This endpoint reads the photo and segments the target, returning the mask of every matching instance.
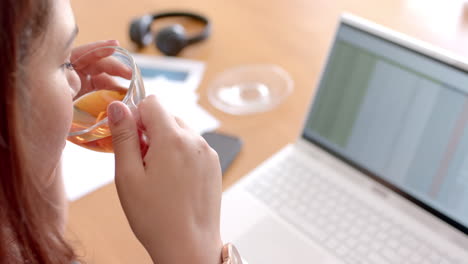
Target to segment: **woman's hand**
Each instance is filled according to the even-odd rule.
[[[105,41],[95,42],[80,46],[73,49],[70,60],[81,81],[81,89],[74,98],[78,98],[82,95],[97,90],[120,90],[124,89],[113,80],[111,76],[118,76],[128,80],[130,80],[132,76],[132,69],[110,56],[114,53],[114,49],[102,49],[84,56],[82,56],[95,49],[110,46],[120,46],[117,40]]]
[[[116,184],[122,206],[134,233],[150,254],[154,262],[160,264],[185,263],[216,264],[221,263],[222,242],[220,235],[221,170],[217,154],[200,135],[188,128],[183,122],[167,113],[154,96],[149,96],[138,105],[139,122],[134,118],[128,108],[120,102],[114,102],[109,106],[108,111],[116,162]],[[137,124],[143,129],[148,139],[148,149],[145,156],[141,155]]]

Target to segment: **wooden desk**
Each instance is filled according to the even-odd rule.
[[[332,38],[340,13],[347,11],[463,55],[468,55],[468,8],[459,0],[445,1],[427,0],[290,0],[133,0],[81,0],[72,2],[80,29],[77,44],[106,39],[118,39],[123,47],[133,50],[127,34],[128,23],[131,18],[149,12],[180,8],[198,10],[213,20],[213,35],[208,41],[188,48],[182,53],[181,57],[206,61],[207,70],[200,88],[201,104],[222,122],[221,130],[241,136],[245,144],[242,152],[224,178],[225,189],[287,143],[293,142],[298,135]],[[120,207],[114,185],[111,184],[71,204],[69,219],[69,233],[79,251],[89,263],[151,263],[150,259],[133,236]],[[249,63],[273,63],[283,66],[295,80],[295,91],[281,106],[270,112],[249,116],[231,116],[218,111],[209,104],[205,93],[207,85],[217,73],[229,67]],[[152,46],[142,51],[148,54],[159,54]],[[189,28],[196,31],[196,25]]]

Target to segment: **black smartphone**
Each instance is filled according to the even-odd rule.
[[[217,132],[206,132],[201,135],[207,142],[218,154],[223,174],[227,169],[239,153],[241,149],[242,145],[242,140],[238,137]]]

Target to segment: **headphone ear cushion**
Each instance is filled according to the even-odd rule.
[[[145,16],[132,20],[131,25],[130,23],[129,33],[131,41],[138,45],[140,48],[146,46],[150,44],[152,40],[151,27],[151,25],[153,21],[153,17],[150,15],[145,15]]]
[[[157,33],[155,42],[158,49],[164,54],[170,56],[174,56],[178,54],[187,44],[187,39],[184,27],[179,24],[176,24],[171,26],[164,28]]]

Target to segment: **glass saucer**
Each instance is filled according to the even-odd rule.
[[[293,81],[288,73],[283,69],[276,65],[262,64],[260,65],[248,65],[232,68],[225,71],[220,74],[213,80],[208,89],[208,98],[211,104],[220,110],[227,113],[235,115],[243,115],[264,112],[272,109],[280,104],[293,90]]]

